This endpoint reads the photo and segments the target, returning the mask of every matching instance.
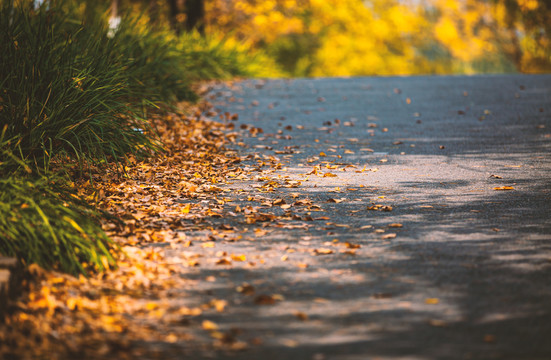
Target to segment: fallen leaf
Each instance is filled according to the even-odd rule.
[[[254,303],[258,305],[271,305],[275,304],[276,301],[273,296],[264,294],[263,294],[256,296],[254,300]]]
[[[401,228],[404,226],[400,223],[391,223],[393,224],[389,224],[388,227],[393,228]]]
[[[246,256],[244,254],[240,255],[236,255],[232,254],[231,257],[232,260],[235,261],[242,262],[246,261]]]
[[[502,186],[500,187],[494,187],[493,190],[500,191],[514,190],[514,187],[510,186]]]
[[[223,312],[228,303],[226,300],[222,300],[214,299],[215,300],[211,300],[209,304],[210,306],[215,308],[217,312]]]
[[[389,212],[393,210],[393,208],[392,206],[380,205],[373,205],[367,207],[367,210],[378,211],[382,211]]]
[[[315,249],[314,252],[315,255],[324,255],[333,254],[334,252],[333,250],[325,248],[321,248],[319,249]]]
[[[233,343],[232,341],[229,348],[234,351],[240,351],[245,350],[248,348],[248,344],[246,342],[240,341],[234,341]]]
[[[281,342],[284,346],[288,347],[293,348],[297,347],[299,345],[298,341],[290,339],[282,339]]]
[[[428,321],[431,326],[438,327],[444,327],[448,325],[445,321],[440,320],[436,319],[432,319]]]
[[[345,242],[344,245],[346,248],[353,249],[357,249],[361,247],[362,246],[358,244],[354,244],[349,242]]]
[[[294,317],[295,316],[300,320],[304,321],[308,320],[308,315],[303,312],[297,311],[294,313]]]
[[[488,343],[492,343],[496,341],[496,337],[494,335],[490,334],[486,334],[485,336],[484,334],[483,341]]]
[[[254,294],[255,290],[255,288],[251,285],[247,283],[243,283],[243,284],[237,287],[236,290],[236,291],[245,295],[250,295]]]
[[[200,265],[199,261],[192,259],[193,260],[188,260],[187,264],[191,267],[195,267]]]
[[[218,259],[215,263],[217,265],[229,265],[233,264],[230,262],[232,261],[227,258],[220,258],[222,259]]]
[[[425,303],[431,305],[435,305],[439,303],[440,302],[438,298],[426,298],[425,301]]]
[[[216,330],[220,327],[217,324],[209,320],[204,320],[202,323],[202,327],[204,330],[211,331]]]

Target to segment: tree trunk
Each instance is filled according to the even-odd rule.
[[[179,23],[177,19],[179,12],[177,0],[168,0],[169,12],[169,18],[170,24],[173,30],[178,34],[180,34],[181,30]]]
[[[118,12],[120,1],[121,0],[112,0],[111,5],[111,13],[110,17],[113,18],[119,17],[118,16]]]
[[[200,34],[204,35],[205,27],[205,23],[204,19],[205,15],[204,0],[186,0],[185,4],[186,20],[186,29],[188,32],[196,29]]]

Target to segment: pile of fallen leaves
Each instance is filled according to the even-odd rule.
[[[25,281],[23,294],[11,308],[0,327],[0,359],[36,359],[102,358],[108,354],[118,359],[151,358],[162,352],[171,344],[190,344],[192,339],[185,327],[189,319],[205,312],[222,312],[225,306],[223,301],[211,302],[190,307],[170,295],[170,289],[187,286],[184,276],[173,276],[182,269],[163,260],[163,251],[154,243],[189,243],[184,231],[189,224],[200,222],[202,217],[213,215],[210,208],[196,208],[201,199],[215,199],[223,191],[218,185],[239,176],[238,158],[224,147],[236,136],[223,131],[227,124],[210,121],[208,117],[215,117],[207,102],[197,106],[191,115],[167,114],[155,118],[152,123],[162,139],[166,151],[159,156],[145,161],[130,160],[123,172],[118,169],[93,170],[91,178],[78,180],[73,185],[83,197],[114,216],[112,221],[105,220],[102,225],[107,234],[122,248],[117,268],[98,274],[76,278],[69,275],[44,270],[35,265],[29,267],[29,279]],[[238,348],[243,345],[223,335],[217,336],[230,347]]]
[[[245,296],[246,300],[219,299],[211,296],[186,298],[186,291],[193,291],[200,281],[216,281],[208,271],[199,280],[189,276],[191,269],[225,269],[233,267],[254,268],[285,261],[302,271],[316,264],[316,258],[353,256],[362,251],[361,245],[335,239],[315,248],[308,243],[279,246],[268,260],[260,254],[232,253],[238,248],[225,245],[239,242],[252,243],[274,231],[316,229],[330,233],[334,228],[351,226],[332,222],[327,211],[334,205],[347,202],[344,193],[356,193],[364,187],[334,187],[321,200],[293,190],[306,181],[318,179],[333,187],[339,172],[352,172],[360,177],[377,170],[341,162],[341,155],[320,153],[320,157],[306,159],[305,174],[289,174],[277,155],[291,156],[294,150],[290,146],[271,155],[256,152],[240,156],[227,145],[246,146],[237,139],[243,134],[235,130],[236,114],[216,113],[208,102],[203,102],[186,114],[168,113],[154,117],[152,123],[164,145],[165,153],[142,162],[131,158],[124,169],[106,168],[92,170],[91,175],[74,182],[73,186],[80,196],[113,216],[111,220],[103,219],[102,228],[120,247],[118,266],[102,273],[77,278],[31,266],[25,292],[12,307],[0,328],[0,358],[27,359],[42,358],[57,359],[114,357],[118,359],[163,358],[169,353],[179,358],[216,350],[241,350],[260,341],[257,337],[243,341],[238,328],[225,329],[211,320],[243,300],[254,306],[273,305],[285,298],[280,294],[266,294],[260,285],[257,292],[250,284],[242,284],[232,296]],[[393,211],[393,206],[373,203],[366,208],[363,199],[350,203],[350,214],[368,211],[386,213]],[[366,225],[358,228],[386,241],[397,235]],[[240,130],[260,140],[264,137],[260,128],[241,125]],[[302,321],[308,316],[298,311],[297,318]],[[402,224],[390,224],[388,228],[399,228]]]

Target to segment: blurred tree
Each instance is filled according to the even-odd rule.
[[[491,0],[496,10],[496,17],[503,29],[503,38],[500,44],[503,50],[514,62],[519,71],[528,72],[536,72],[551,71],[551,43],[550,39],[551,31],[551,1],[547,0]]]
[[[203,0],[186,0],[185,4],[186,22],[186,30],[189,31],[196,29],[199,33],[204,34],[205,30],[205,8]]]
[[[205,29],[205,9],[204,0],[186,0],[182,2],[177,0],[168,0],[169,17],[172,28],[179,34],[183,29],[189,32],[195,30],[204,35]]]
[[[177,33],[196,30],[217,37],[230,37],[246,46],[262,49],[293,76],[416,74],[499,72],[551,72],[551,0],[95,0],[80,0],[90,4],[117,4],[117,8],[149,12],[152,24],[169,23]]]
[[[549,0],[431,0],[426,9],[433,14],[434,33],[437,41],[450,51],[455,68],[468,72],[500,72],[505,71],[538,72],[551,71],[551,48],[549,38],[551,31],[551,5]]]

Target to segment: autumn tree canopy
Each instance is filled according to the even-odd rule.
[[[122,8],[135,8],[150,14],[152,24],[161,22],[169,23],[176,32],[194,31],[207,36],[236,40],[251,48],[266,51],[290,76],[322,76],[436,74],[456,73],[551,72],[551,49],[549,37],[551,29],[551,4],[547,0],[311,0],[106,0],[120,2]]]
[[[518,71],[525,72],[541,72],[551,70],[551,55],[549,39],[551,8],[547,0],[427,0],[423,1],[377,0],[238,0],[234,1],[206,0],[207,33],[230,33],[252,46],[266,49],[286,70],[295,75],[343,75],[502,72]]]

